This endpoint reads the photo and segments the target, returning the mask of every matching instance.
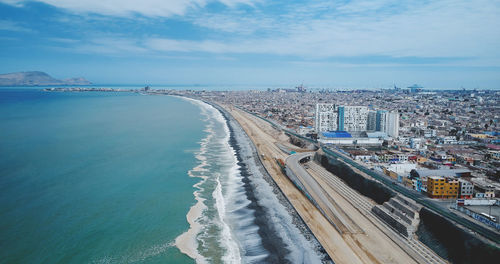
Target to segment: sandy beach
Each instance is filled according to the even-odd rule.
[[[224,108],[238,121],[257,147],[259,153],[271,158],[262,159],[262,162],[284,194],[285,194],[294,207],[335,263],[415,263],[414,259],[381,232],[367,220],[362,216],[354,215],[353,217],[362,228],[370,231],[363,234],[350,236],[346,236],[338,232],[309,200],[305,197],[281,171],[274,160],[274,158],[278,158],[285,159],[287,155],[278,148],[276,143],[284,144],[289,143],[282,140],[284,136],[282,132],[274,129],[266,122],[238,109],[230,107]],[[350,208],[346,206],[353,214],[358,214],[356,209]],[[381,245],[382,249],[375,245]]]
[[[205,207],[202,201],[198,200],[196,204],[191,207],[186,217],[190,227],[188,231],[182,234],[176,238],[175,242],[175,246],[183,253],[194,259],[198,263],[206,263],[205,259],[198,253],[197,248],[198,244],[196,240],[196,235],[200,232],[201,226],[196,220],[200,217],[202,212]]]

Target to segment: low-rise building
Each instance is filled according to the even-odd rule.
[[[326,132],[320,133],[318,141],[324,144],[345,145],[382,145],[384,139],[378,138],[370,138],[366,136],[366,132],[358,133],[350,133],[343,131],[333,131],[331,132]]]
[[[437,176],[428,177],[427,184],[427,193],[430,198],[457,198],[459,189],[459,181],[454,179]]]
[[[412,149],[422,149],[423,147],[423,139],[421,138],[410,138],[409,143],[411,144],[409,144]]]
[[[500,160],[500,151],[489,151],[490,156],[491,158],[496,160]]]
[[[413,170],[411,173],[413,177],[421,178],[423,177],[430,176],[451,177],[455,178],[464,177],[470,177],[471,175],[471,171],[467,169],[441,169],[437,170],[425,169],[419,169],[417,170]]]
[[[493,187],[476,185],[474,190],[476,199],[477,198],[494,198],[495,196],[495,188]]]
[[[419,192],[422,192],[427,189],[422,187],[425,185],[423,185],[423,181],[420,179],[412,179],[413,187],[413,189]]]
[[[469,199],[473,197],[473,194],[474,186],[471,182],[461,179],[459,180],[460,190],[459,197],[463,199]]]

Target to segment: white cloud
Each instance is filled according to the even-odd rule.
[[[6,31],[25,32],[31,32],[32,30],[23,26],[16,22],[8,20],[0,20],[0,31]]]
[[[405,1],[401,3],[385,0],[321,1],[275,6],[268,12],[267,8],[275,3],[250,0],[217,0],[221,3],[230,6],[241,4],[252,5],[257,2],[262,3],[249,11],[234,8],[222,13],[210,13],[202,8],[211,0],[144,0],[140,2],[129,0],[39,0],[56,6],[82,12],[91,12],[124,16],[136,13],[146,16],[156,16],[185,15],[182,19],[209,30],[203,39],[197,40],[175,39],[167,35],[143,36],[139,39],[130,36],[122,35],[115,38],[111,36],[103,40],[87,40],[77,44],[79,51],[115,54],[123,52],[123,54],[140,53],[164,54],[198,52],[220,54],[256,54],[289,55],[312,59],[321,59],[333,57],[361,57],[359,56],[469,58],[474,62],[500,66],[500,53],[497,49],[500,45],[500,1],[476,0]],[[18,0],[0,0],[15,4],[23,3]],[[192,8],[198,8],[200,12],[187,12]],[[187,38],[198,37],[187,35]]]
[[[189,9],[193,9],[205,6],[210,0],[0,0],[1,2],[13,5],[20,6],[27,2],[42,2],[53,6],[78,12],[87,13],[87,12],[105,15],[120,16],[129,16],[135,14],[151,17],[167,17],[175,15],[184,15]],[[250,0],[220,0],[218,1],[228,6],[235,6],[239,4],[247,4],[251,5],[254,1]]]
[[[207,44],[209,48],[220,47],[216,52],[256,53],[294,55],[318,58],[336,56],[387,56],[402,57],[406,56],[425,57],[496,57],[498,62],[500,55],[497,48],[500,44],[500,2],[483,0],[474,1],[462,0],[444,0],[425,3],[421,1],[409,1],[397,4],[391,1],[383,0],[364,1],[364,0],[341,3],[329,1],[317,2],[313,5],[299,5],[290,7],[279,14],[266,15],[262,14],[243,16],[236,14],[209,16],[197,18],[194,23],[217,31],[234,33],[240,37],[232,37],[218,44],[205,40],[194,43],[183,43],[192,50],[206,51],[202,45]],[[263,32],[268,34],[258,34],[248,37],[247,33]]]
[[[77,51],[85,53],[95,53],[108,54],[122,56],[126,56],[130,54],[143,54],[148,52],[147,48],[142,47],[138,41],[121,38],[99,38],[87,43],[77,45],[75,48]]]

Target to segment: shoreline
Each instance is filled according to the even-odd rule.
[[[195,260],[196,263],[206,263],[204,257],[199,254],[197,249],[198,243],[196,240],[197,235],[201,229],[201,224],[198,223],[197,220],[201,215],[205,207],[201,200],[198,200],[196,204],[191,207],[186,216],[188,222],[190,226],[188,230],[180,235],[175,239],[174,245],[184,254]]]
[[[228,145],[234,150],[246,198],[250,203],[247,207],[254,211],[252,224],[259,228],[256,232],[261,240],[261,245],[267,252],[262,261],[270,263],[295,263],[293,258],[298,256],[309,258],[314,255],[322,262],[326,263],[330,260],[326,251],[303,220],[285,195],[274,181],[260,160],[255,144],[238,122],[224,107],[215,103],[187,97],[175,96],[197,104],[205,104],[213,108],[221,114],[229,131]],[[196,263],[206,263],[206,259],[200,255],[197,248],[199,244],[196,237],[203,226],[197,221],[202,215],[205,206],[202,198],[198,196],[199,186],[204,180],[192,186],[198,188],[194,193],[197,202],[190,209],[186,216],[188,222],[190,226],[188,230],[177,237],[174,244],[180,251],[196,261]],[[277,223],[280,213],[270,212],[272,205],[261,205],[263,198],[258,195],[264,191],[268,195],[273,196],[277,203],[282,206],[285,214],[290,218],[289,223]],[[308,245],[295,245],[297,236],[302,237],[298,240],[304,239],[303,243],[308,243]],[[257,189],[262,182],[268,185],[269,191]],[[245,256],[243,248],[241,259],[251,258],[251,255]],[[304,252],[293,252],[302,248]],[[245,145],[244,155],[241,144]],[[203,162],[193,169],[203,166]],[[249,162],[253,164],[250,169]],[[258,179],[252,179],[255,175]]]
[[[318,256],[322,262],[328,262],[331,260],[323,247],[293,206],[286,195],[282,191],[271,176],[262,162],[259,157],[255,143],[246,133],[246,132],[235,117],[230,114],[223,106],[210,102],[206,102],[221,112],[225,119],[231,131],[230,141],[238,156],[238,160],[243,163],[242,169],[245,168],[246,172],[242,170],[243,181],[248,181],[246,183],[248,188],[255,188],[249,178],[252,174],[248,172],[248,168],[241,157],[240,142],[236,139],[233,125],[238,126],[241,131],[247,139],[252,151],[252,157],[259,171],[262,175],[262,180],[271,187],[272,195],[276,197],[278,203],[285,209],[287,214],[292,218],[291,225],[297,229],[299,235],[303,237],[307,242],[311,244],[311,248]],[[292,253],[287,247],[287,243],[283,241],[279,233],[275,230],[265,230],[263,239],[266,237],[271,241],[275,241],[268,232],[276,232],[276,237],[281,240],[283,246],[280,248],[284,258],[278,263],[286,263],[282,260],[289,262],[290,261],[287,257]],[[272,229],[274,228],[274,223],[269,219],[270,215],[267,214],[265,206],[263,206],[260,212],[255,215],[265,217],[268,224],[267,225]],[[252,202],[259,202],[254,189]],[[277,253],[273,249],[271,253]],[[271,260],[274,264],[276,260]]]
[[[208,207],[204,204],[205,198],[201,198],[201,193],[205,190],[203,186],[210,176],[193,175],[194,172],[207,170],[204,167],[208,165],[205,155],[210,148],[206,145],[214,136],[214,132],[209,129],[207,135],[201,140],[200,149],[196,156],[200,163],[188,172],[189,177],[195,177],[203,179],[192,186],[197,189],[193,192],[196,202],[189,210],[186,216],[189,225],[189,229],[177,237],[174,245],[184,254],[195,260],[196,263],[209,263],[205,256],[201,255],[198,248],[200,243],[197,238],[204,226],[199,221],[202,219],[204,210]],[[232,130],[224,115],[215,107],[211,104],[197,99],[182,96],[170,95],[187,101],[195,105],[201,109],[203,116],[204,111],[207,110],[206,117],[206,121],[215,117],[210,116],[211,112],[220,115],[220,120],[227,129],[227,141],[228,147],[234,151],[234,158],[238,163],[235,147],[229,142],[232,135]],[[211,195],[214,198],[222,229],[221,232],[228,234],[232,237],[233,235],[228,226],[228,223],[224,220],[225,216],[225,203],[221,191],[221,186],[219,182]],[[241,263],[240,249],[237,244],[231,243],[226,239],[222,239],[221,246],[225,251],[222,258],[231,263],[238,259]],[[239,163],[234,165],[239,166]]]
[[[254,223],[258,228],[258,233],[262,240],[263,247],[271,253],[268,256],[265,260],[271,263],[289,263],[286,257],[289,252],[285,244],[282,240],[277,231],[272,229],[272,224],[268,218],[264,207],[260,205],[254,190],[249,178],[252,174],[249,170],[248,166],[244,161],[241,151],[240,142],[237,141],[233,125],[228,115],[235,119],[221,107],[215,104],[207,103],[219,111],[222,115],[229,129],[230,136],[229,137],[229,144],[234,149],[240,170],[242,180],[247,198],[252,203],[248,206],[253,209],[255,218]]]
[[[188,172],[189,177],[194,177],[202,179],[192,186],[196,189],[193,193],[196,203],[192,206],[190,208],[186,216],[189,226],[188,230],[176,237],[174,244],[182,253],[190,257],[197,263],[207,263],[206,259],[198,252],[198,245],[197,236],[201,230],[202,226],[198,221],[206,207],[204,203],[204,199],[200,197],[201,185],[206,181],[207,177],[205,176],[195,176],[191,172],[203,170],[203,168],[206,164],[206,162],[200,155],[204,154],[207,148],[203,145],[205,140],[209,139],[210,134],[201,140],[199,152],[195,157],[200,163],[190,170]],[[186,97],[174,96],[191,102],[197,104],[204,103],[200,101]]]

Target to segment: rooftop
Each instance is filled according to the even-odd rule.
[[[352,138],[352,135],[349,133],[345,131],[331,131],[327,132],[323,132],[322,135],[327,138]]]
[[[460,174],[466,173],[470,173],[471,171],[467,169],[440,169],[436,170],[426,169],[422,169],[420,170],[415,170],[421,178],[422,177],[438,176],[449,177],[456,177]]]

